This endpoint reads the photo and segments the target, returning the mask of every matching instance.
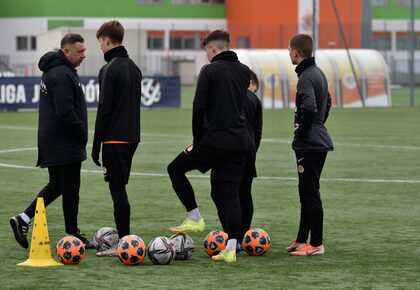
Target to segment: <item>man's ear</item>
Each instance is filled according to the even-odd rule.
[[[69,54],[69,50],[70,52],[69,48],[66,47],[62,49],[63,52],[65,56],[68,56]]]

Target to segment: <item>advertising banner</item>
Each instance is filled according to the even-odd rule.
[[[13,77],[9,78],[0,78],[0,110],[11,110],[38,109],[39,97],[39,89],[40,77]],[[180,107],[180,77],[143,77],[142,84],[141,106],[144,108],[167,108]],[[80,77],[80,82],[85,94],[86,103],[88,108],[97,108],[99,96],[99,85],[97,77]]]

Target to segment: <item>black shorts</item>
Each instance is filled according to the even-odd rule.
[[[129,179],[133,157],[139,143],[129,143],[127,144],[102,144],[102,158],[104,170],[104,178],[106,182],[112,181],[113,182],[121,182],[127,184]]]
[[[242,180],[245,166],[246,156],[246,150],[223,150],[211,147],[207,143],[199,142],[189,146],[174,160],[177,164],[181,164],[185,171],[196,169],[203,173],[207,172],[209,169],[213,169],[212,172],[213,178],[220,181],[239,182]]]

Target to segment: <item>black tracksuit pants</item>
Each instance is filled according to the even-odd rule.
[[[218,181],[220,194],[223,198],[221,202],[225,208],[226,216],[226,231],[230,239],[239,239],[241,223],[241,211],[239,199],[239,186],[242,179],[246,158],[245,151],[224,151],[212,148],[205,144],[199,142],[188,148],[182,152],[169,164],[167,169],[175,192],[188,212],[197,207],[197,205],[193,188],[185,175],[186,172],[196,169],[204,173],[212,167],[214,175]]]
[[[245,234],[250,228],[253,216],[253,202],[251,190],[252,188],[253,179],[255,175],[254,171],[251,170],[251,167],[255,167],[251,161],[256,162],[249,159],[247,160],[245,168],[244,175],[240,184],[239,191],[239,200],[241,212],[241,224],[239,233],[238,238],[238,242],[241,243]],[[225,206],[224,197],[220,188],[220,183],[211,175],[211,196],[214,203],[216,207],[218,216],[224,231],[227,231],[226,209]]]
[[[48,167],[49,177],[49,183],[39,192],[37,196],[24,212],[28,217],[33,218],[35,214],[37,198],[41,196],[44,200],[45,207],[46,207],[61,195],[62,197],[62,205],[64,216],[66,234],[75,234],[77,231],[77,221],[79,202],[80,176],[81,162],[78,163],[59,166],[54,166]]]
[[[310,232],[310,244],[313,246],[320,246],[323,242],[323,209],[320,194],[320,177],[327,156],[327,152],[295,152],[297,165],[299,183],[298,187],[301,206],[301,210],[299,230],[297,236],[296,241],[300,243],[306,243]]]

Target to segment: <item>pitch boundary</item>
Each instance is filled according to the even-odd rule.
[[[321,181],[324,182],[332,182],[355,183],[384,183],[407,184],[420,184],[420,180],[412,180],[390,179],[368,179],[346,178],[322,178]],[[296,182],[298,178],[292,177],[270,176],[260,176],[255,179],[260,180],[271,180],[292,181]],[[0,163],[0,167],[7,168],[20,169],[35,170],[39,170],[39,168],[32,166],[18,165],[14,164]],[[158,177],[168,177],[168,174],[158,173],[134,172],[130,172],[132,176]],[[103,174],[102,170],[96,170],[82,169],[81,172],[86,173]],[[188,174],[188,177],[195,178],[209,178],[209,175],[204,175]]]

